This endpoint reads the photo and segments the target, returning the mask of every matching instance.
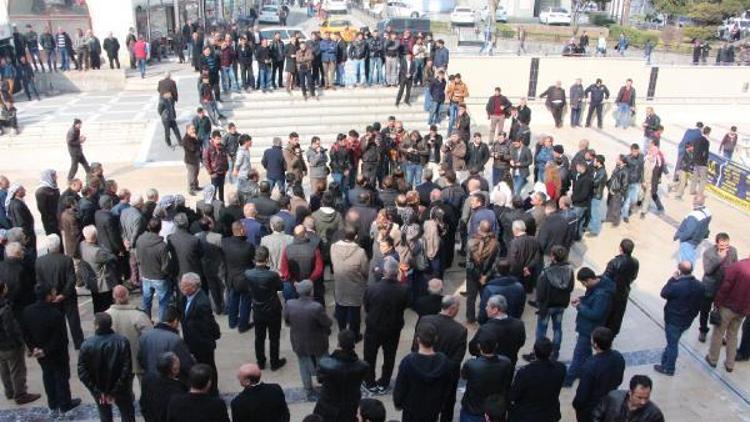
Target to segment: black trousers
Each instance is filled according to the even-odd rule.
[[[197,363],[200,363],[208,365],[212,368],[213,372],[211,377],[212,383],[210,393],[213,395],[218,395],[218,381],[217,370],[215,362],[215,350],[197,350],[190,350],[195,359]]]
[[[556,127],[562,127],[562,122],[563,106],[561,105],[557,105],[553,104],[550,109],[554,120],[555,122]]]
[[[480,290],[480,284],[478,278],[472,275],[467,274],[466,281],[466,318],[468,322],[476,322],[476,300]]]
[[[396,106],[400,103],[405,91],[405,96],[404,100],[408,105],[410,102],[411,89],[413,82],[411,78],[399,81],[399,87],[396,100]]]
[[[704,333],[708,333],[709,331],[708,321],[710,312],[712,308],[714,297],[705,297],[701,305],[699,312],[699,332]]]
[[[76,350],[80,349],[80,346],[84,339],[84,337],[81,326],[77,297],[75,295],[72,297],[67,297],[65,300],[58,304],[60,312],[63,312],[66,318],[73,342],[74,346]]]
[[[319,88],[324,88],[324,73],[322,61],[320,58],[315,58],[312,63],[313,67],[312,68],[312,73],[313,83],[317,84]]]
[[[297,75],[300,87],[301,87],[304,96],[308,96],[308,90],[311,96],[315,96],[315,82],[312,75],[311,71],[308,69],[298,69]]]
[[[266,362],[265,345],[266,335],[269,339],[269,352],[271,365],[275,366],[279,361],[280,338],[281,322],[280,314],[277,318],[267,318],[259,317],[256,312],[254,317],[255,329],[255,345],[256,361],[263,364]]]
[[[272,61],[272,67],[270,79],[271,84],[276,88],[283,88],[283,69],[284,61]],[[278,77],[275,76],[278,72]]]
[[[211,184],[216,187],[216,196],[220,201],[224,202],[224,187],[226,174],[211,174]]]
[[[92,291],[91,295],[94,313],[105,312],[113,303],[112,292],[94,293]]]
[[[247,64],[240,64],[240,77],[243,88],[247,89],[247,88],[255,86],[255,80],[253,72],[252,63]]]
[[[336,304],[334,314],[338,324],[339,332],[348,329],[358,336],[360,335],[361,315],[361,306],[344,306]]]
[[[70,152],[71,166],[68,175],[68,181],[72,180],[75,176],[77,172],[79,163],[83,168],[87,175],[90,171],[90,167],[89,164],[82,151],[76,152]]]
[[[611,309],[607,320],[606,327],[612,330],[614,337],[619,333],[624,315],[627,305],[627,295],[624,300],[622,298],[614,297],[612,301]]]
[[[596,112],[597,120],[597,126],[600,130],[603,125],[602,121],[603,119],[602,115],[603,109],[603,104],[600,103],[595,105],[589,105],[586,122],[586,127],[590,127],[593,114]]]
[[[215,71],[209,72],[209,83],[212,88],[214,93],[214,97],[216,101],[221,101],[221,92],[220,85],[219,70]]]
[[[179,144],[182,138],[177,124],[175,120],[167,121],[162,120],[164,128],[165,136],[165,141],[168,146],[172,146],[170,139],[170,129],[174,133],[177,139],[177,144]]]
[[[200,166],[199,164],[190,164],[186,163],[187,175],[188,190],[193,191],[198,189],[198,177]]]
[[[209,293],[213,302],[214,306],[215,313],[219,314],[223,313],[224,309],[224,298],[223,283],[215,273],[214,275],[207,275],[206,277]]]
[[[440,422],[452,422],[453,420],[456,398],[456,393],[458,385],[460,378],[460,365],[458,365],[455,371],[452,375],[450,382],[450,390],[451,392],[443,403],[442,408],[440,415]]]
[[[42,369],[42,373],[43,383],[48,402],[49,409],[61,409],[65,410],[71,405],[71,393],[69,383],[70,374],[69,359],[66,352],[63,358],[55,357],[53,360],[49,358],[39,362]]]
[[[124,391],[113,395],[114,403],[117,407],[121,416],[121,421],[126,422],[135,422],[134,396],[132,390],[132,377],[127,384]],[[103,405],[98,403],[97,404],[98,411],[101,422],[113,422],[113,412],[112,405],[108,404]]]
[[[395,358],[401,332],[400,330],[388,331],[377,331],[368,327],[365,331],[364,338],[364,360],[369,364],[369,368],[365,378],[365,382],[368,387],[376,385],[375,376],[375,365],[377,361],[378,349],[383,348],[383,361],[381,371],[381,376],[377,382],[378,385],[386,387],[390,385],[392,375],[395,363]]]
[[[115,68],[112,64],[116,64],[116,68],[119,69],[120,69],[120,64],[119,59],[116,55],[114,56],[109,56],[108,54],[108,60],[110,68],[110,69],[114,69]]]

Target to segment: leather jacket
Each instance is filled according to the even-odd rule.
[[[367,55],[367,44],[365,40],[355,40],[350,43],[348,51],[348,55],[350,59],[357,60],[364,59]]]
[[[603,165],[601,168],[593,168],[592,178],[593,184],[593,198],[601,200],[603,197],[604,188],[606,187],[607,183],[607,174],[606,169]]]
[[[370,37],[367,41],[367,47],[370,58],[383,58],[383,53],[384,45],[382,37]]]
[[[81,381],[90,391],[94,397],[98,398],[102,394],[112,395],[129,392],[132,388],[130,382],[133,376],[130,347],[128,340],[124,337],[109,330],[98,330],[95,335],[85,340],[80,349],[78,365],[78,374]]]

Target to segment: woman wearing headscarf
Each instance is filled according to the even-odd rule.
[[[5,200],[5,206],[7,215],[13,226],[21,228],[26,236],[26,245],[31,253],[36,257],[36,237],[34,227],[34,219],[29,209],[23,200],[26,194],[25,188],[19,184],[12,184],[8,191],[8,194]]]
[[[430,210],[430,218],[423,223],[423,236],[425,248],[425,253],[429,263],[429,270],[432,274],[432,277],[442,279],[443,277],[443,257],[447,251],[445,251],[447,245],[445,245],[442,238],[446,235],[447,227],[444,221],[444,212],[441,208],[435,207]]]
[[[55,234],[60,234],[57,216],[57,209],[60,196],[60,192],[57,183],[56,171],[52,169],[47,169],[42,172],[39,186],[35,193],[37,205],[41,217],[46,235]]]

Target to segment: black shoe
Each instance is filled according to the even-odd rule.
[[[534,308],[538,308],[538,303],[534,300],[528,300],[527,303],[530,306]]]
[[[258,367],[262,370],[266,368],[266,362],[264,361],[260,361],[258,362],[257,363]]]
[[[750,360],[750,356],[741,354],[738,353],[735,358],[735,361],[748,361]]]
[[[378,386],[376,385],[367,385],[364,381],[361,386],[361,389],[365,394],[374,395],[378,394]]]
[[[699,334],[698,341],[702,343],[704,343],[706,342],[707,334],[706,332],[700,332]]]
[[[363,335],[361,334],[357,334],[355,339],[355,343],[358,343],[362,341],[363,339]]]
[[[707,364],[713,368],[716,368],[717,365],[716,364],[711,362],[708,355],[707,354],[704,358]]]
[[[623,217],[623,221],[626,223],[629,223],[629,217]]]
[[[405,104],[410,107],[411,107],[411,103],[409,101],[405,101]]]
[[[658,372],[658,373],[669,376],[673,376],[674,374],[674,372],[667,371],[662,365],[657,364],[653,366],[654,371]]]
[[[529,354],[523,354],[522,357],[525,361],[529,362],[533,362],[536,360],[536,356],[532,353],[527,353]]]
[[[271,370],[274,371],[275,371],[283,367],[287,362],[288,361],[284,358],[280,358],[277,362],[271,364]]]
[[[60,409],[62,413],[66,413],[73,409],[77,407],[81,404],[81,399],[79,398],[73,398],[67,406],[65,406]]]
[[[377,394],[382,395],[388,394],[389,393],[391,389],[390,386],[379,385],[375,388],[377,389]]]

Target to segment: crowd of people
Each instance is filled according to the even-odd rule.
[[[304,154],[297,133],[275,140],[260,161],[265,177],[249,158],[252,137],[229,124],[227,133],[212,131],[210,123],[189,127],[183,139],[189,193],[203,196],[192,209],[181,194],[160,196],[154,188],[137,195],[106,176],[102,165],[85,161],[81,120],[76,120],[66,137],[72,162],[67,189],[61,192],[54,169],[43,172],[35,197],[45,235],[37,257],[35,219],[24,202],[25,188],[0,177],[3,260],[0,264],[2,374],[7,396],[22,405],[40,398],[26,390],[24,350],[39,361],[51,415],[61,415],[80,404],[69,391],[68,328],[78,355],[78,377],[95,399],[102,420],[110,420],[114,404],[126,420],[133,420],[133,377],[141,384],[140,408],[147,421],[228,420],[228,411],[219,400],[215,352],[222,334],[215,315],[227,314],[229,329],[255,332],[255,361],[240,368],[238,378],[243,391],[231,402],[232,419],[241,420],[262,411],[283,422],[290,417],[281,387],[260,382],[262,369],[279,370],[288,362],[280,353],[280,330],[287,324],[307,400],[316,402],[313,420],[381,420],[382,403],[368,399],[391,393],[403,420],[453,420],[459,378],[468,382],[460,403],[460,420],[560,420],[559,391],[579,380],[573,405],[579,421],[664,420],[657,406],[649,401],[653,381],[644,375],[633,376],[628,390],[616,390],[623,380],[624,360],[611,346],[620,329],[638,267],[632,240],[624,239],[602,275],[585,266],[575,271],[567,256],[583,235],[598,236],[604,220],[616,225],[638,212],[643,219],[653,205],[663,211],[658,193],[666,161],[650,131],[659,119],[646,119],[646,154],[636,142],[608,174],[604,157],[582,139],[572,157],[549,135],[531,145],[531,111],[523,104],[512,105],[499,87],[486,106],[492,142],[485,143],[480,132],[471,133],[466,107],[460,102],[454,127],[444,142],[435,125],[426,136],[405,129],[395,117],[369,125],[361,136],[355,129],[339,136],[328,151],[315,136]],[[675,187],[681,197],[690,177],[694,209],[681,223],[674,237],[679,242],[677,271],[664,288],[666,348],[655,371],[673,376],[680,337],[700,314],[700,341],[706,341],[709,322],[715,323],[707,362],[716,367],[724,338],[727,346],[726,371],[750,355],[750,337],[737,347],[737,332],[750,308],[742,293],[750,281],[750,260],[739,260],[725,233],[716,234],[716,245],[703,252],[705,274],[701,282],[692,274],[701,244],[709,235],[711,215],[703,200],[709,129],[698,122],[681,143]],[[569,306],[577,312],[575,348],[569,367],[557,362],[563,340],[562,317]],[[407,311],[418,314],[413,350],[401,359],[394,384],[392,378]],[[91,291],[95,333],[85,339],[78,312],[76,285]],[[458,267],[465,272],[465,302],[443,290],[447,270]],[[527,306],[537,308],[532,354],[518,355],[528,342],[522,318]],[[629,107],[636,97],[627,83],[617,99]],[[163,97],[177,97],[168,78],[158,84]],[[197,186],[201,165],[210,175],[211,184]],[[583,92],[608,96],[600,81]],[[142,289],[142,304],[130,301],[130,290]],[[329,355],[333,323],[338,327],[337,344]],[[335,311],[331,317],[326,306],[331,286]],[[585,289],[584,296],[573,295],[576,279]],[[362,360],[355,354],[355,344],[364,341]],[[86,180],[76,179],[79,163],[85,168]],[[464,305],[465,325],[455,321]],[[382,368],[377,372],[378,353],[382,353]],[[224,192],[227,177],[234,188]],[[491,182],[483,176],[491,166]]]

